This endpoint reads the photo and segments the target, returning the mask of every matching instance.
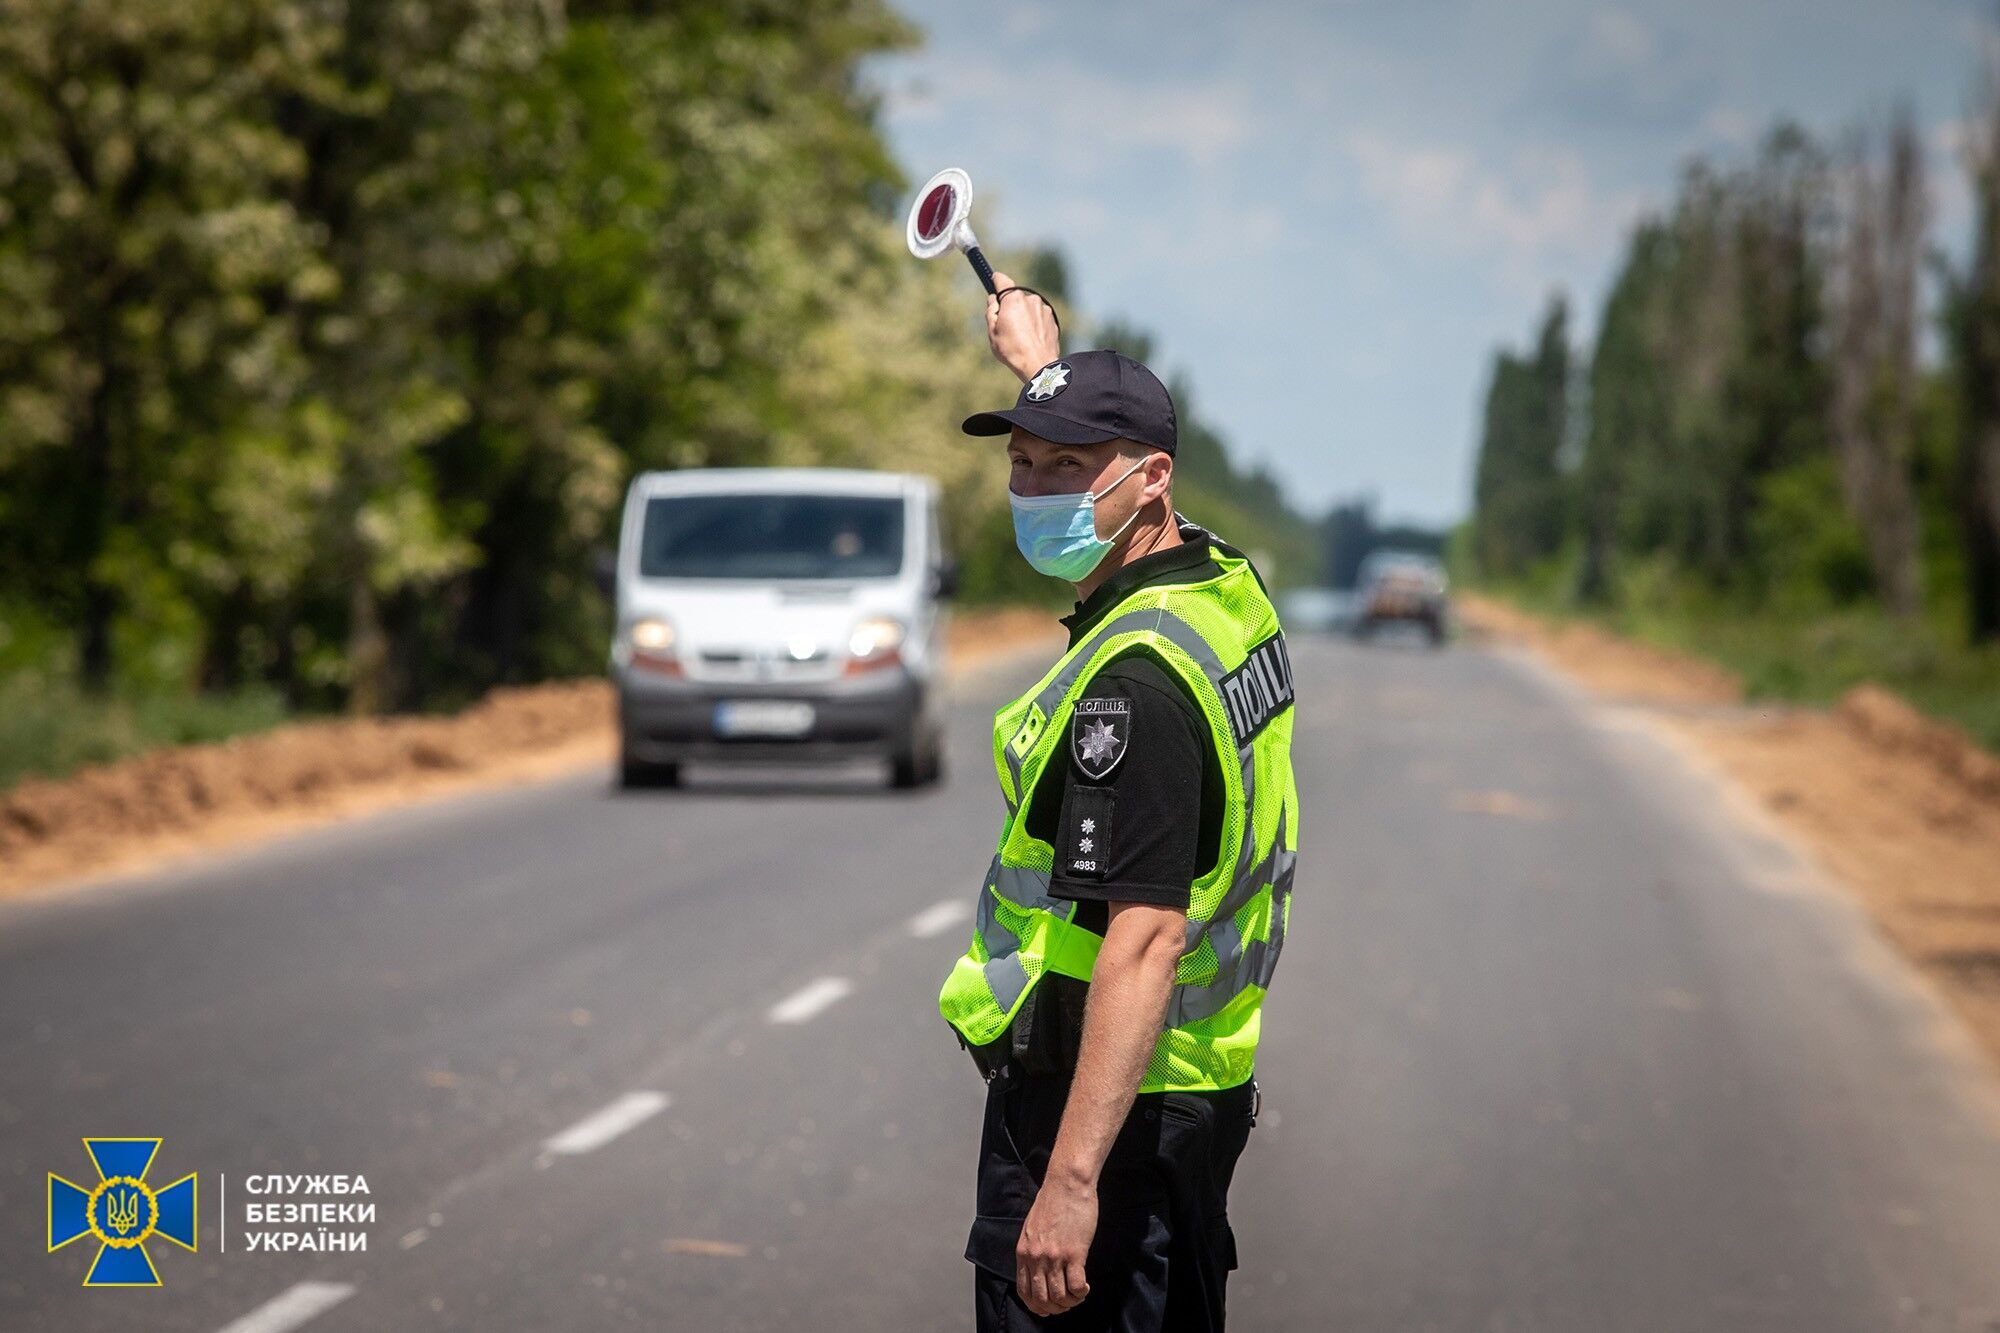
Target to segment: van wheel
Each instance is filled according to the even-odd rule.
[[[943,764],[941,739],[936,730],[925,731],[908,749],[894,756],[891,765],[891,785],[898,789],[913,789],[934,785],[942,778]]]
[[[619,772],[619,784],[622,789],[632,790],[670,788],[680,785],[680,766],[675,763],[656,763],[639,760],[621,753]]]

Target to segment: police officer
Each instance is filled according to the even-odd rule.
[[[1039,682],[996,716],[993,747],[1008,814],[978,901],[974,940],[944,983],[939,1007],[988,1081],[974,1222],[968,1244],[979,1329],[1222,1329],[1226,1275],[1238,1263],[1225,1205],[1231,1177],[1258,1108],[1254,1063],[1262,1002],[1287,926],[1298,822],[1291,763],[1292,681],[1283,636],[1262,582],[1243,554],[1177,514],[1171,496],[1178,427],[1170,394],[1146,367],[1112,350],[1060,354],[1054,313],[1038,295],[998,274],[987,312],[991,349],[1024,383],[1014,407],[967,418],[967,434],[1006,437],[1016,544],[1035,569],[1076,585],[1067,651]]]

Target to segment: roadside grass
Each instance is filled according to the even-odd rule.
[[[60,778],[83,768],[167,747],[225,740],[325,714],[291,711],[277,689],[256,684],[230,692],[190,692],[160,683],[122,682],[101,696],[82,689],[60,648],[31,640],[32,652],[8,652],[10,627],[0,615],[0,794],[27,777]],[[1049,591],[1062,586],[1041,578],[1042,601],[1028,605],[1019,599],[960,600],[955,616],[957,635],[973,645],[993,634],[1017,634],[1025,625],[1054,632],[1056,616],[1070,608]],[[456,713],[472,700],[432,700],[424,713]],[[24,637],[14,628],[13,647]]]
[[[0,679],[0,791],[29,776],[61,776],[88,765],[106,762],[164,746],[220,740],[273,727],[293,718],[276,690],[252,688],[229,694],[193,694],[124,690],[105,697],[93,696],[67,677],[23,670]]]
[[[1827,706],[1855,686],[1871,682],[1889,689],[1926,714],[1959,727],[1983,747],[2000,751],[2000,645],[1970,645],[1944,615],[1902,624],[1871,605],[1859,605],[1809,614],[1753,610],[1683,590],[1624,599],[1603,608],[1580,605],[1550,579],[1486,584],[1486,591],[1553,619],[1587,622],[1655,646],[1705,658],[1736,673],[1749,696]]]

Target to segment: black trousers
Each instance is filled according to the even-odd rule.
[[[1055,1317],[1035,1316],[1016,1291],[1015,1245],[1043,1178],[1069,1091],[1068,1076],[1026,1076],[1014,1065],[990,1082],[980,1154],[976,1217],[965,1253],[975,1266],[975,1322],[980,1333],[1081,1333],[1098,1330],[1138,1333],[1224,1329],[1226,1275],[1238,1265],[1227,1213],[1227,1191],[1253,1122],[1255,1080],[1219,1093],[1141,1093],[1113,1144],[1098,1185],[1099,1221],[1085,1267],[1091,1293],[1080,1305]]]

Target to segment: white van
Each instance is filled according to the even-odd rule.
[[[772,468],[689,470],[641,474],[629,487],[616,562],[617,624],[609,662],[619,699],[623,785],[671,785],[687,760],[786,761],[872,755],[887,759],[894,785],[913,788],[937,781],[941,771],[939,600],[954,592],[955,570],[943,553],[935,483],[921,476],[852,470]]]

